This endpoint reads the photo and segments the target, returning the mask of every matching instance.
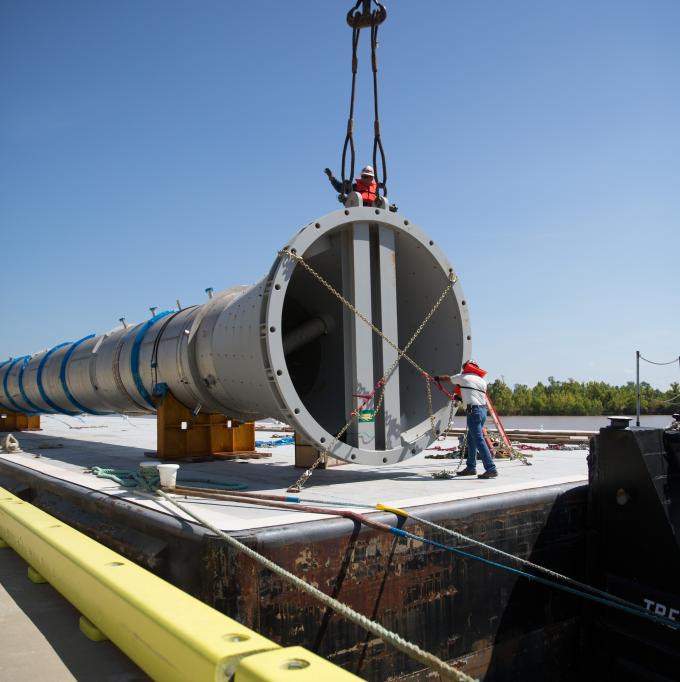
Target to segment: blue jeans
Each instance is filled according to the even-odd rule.
[[[485,422],[487,414],[487,406],[473,405],[467,415],[468,439],[467,443],[468,447],[467,463],[467,467],[471,469],[476,469],[476,465],[477,451],[479,451],[484,467],[485,471],[495,471],[496,468],[482,432],[482,428]]]

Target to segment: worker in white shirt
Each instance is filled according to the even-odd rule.
[[[497,477],[498,473],[490,451],[487,445],[482,431],[487,415],[487,385],[483,377],[488,373],[472,361],[468,361],[463,366],[461,373],[454,375],[441,375],[435,378],[441,381],[447,381],[456,386],[460,386],[463,400],[466,406],[468,435],[467,442],[468,450],[466,468],[462,471],[458,472],[457,476],[472,476],[476,474],[476,467],[477,453],[479,450],[485,471],[477,477],[481,479],[488,479]]]

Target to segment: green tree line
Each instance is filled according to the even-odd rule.
[[[579,382],[572,379],[559,381],[549,376],[547,383],[538,382],[534,387],[516,383],[513,387],[508,386],[503,379],[498,379],[488,384],[488,393],[498,413],[502,415],[593,415],[636,414],[636,389],[634,381],[620,386],[606,384],[605,382]],[[648,383],[641,382],[641,414],[670,414],[680,411],[680,382],[673,382],[668,390],[664,391],[654,388]]]

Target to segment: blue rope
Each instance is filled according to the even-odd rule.
[[[651,621],[671,628],[675,630],[680,630],[680,623],[658,616],[633,605],[628,606],[549,580],[506,565],[427,538],[416,535],[399,528],[392,527],[391,532],[395,535],[412,539],[433,546],[469,559],[475,560],[490,566],[504,570],[538,583],[564,591],[573,595],[585,598],[603,605],[613,607],[630,614],[639,616]]]
[[[40,394],[45,403],[57,413],[62,413],[73,416],[77,416],[79,413],[74,411],[70,411],[60,407],[47,395],[42,378],[46,363],[53,353],[66,346],[70,346],[74,342],[64,342],[53,347],[41,358],[37,372],[37,385]]]
[[[154,324],[165,316],[173,314],[173,311],[164,311],[155,315],[147,321],[136,331],[130,355],[130,369],[134,383],[140,395],[149,406],[151,408],[155,410],[157,407],[144,385],[140,373],[140,355],[142,342],[147,332]]]

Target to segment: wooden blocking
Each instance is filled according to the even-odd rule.
[[[2,413],[0,416],[0,432],[25,431],[41,430],[40,415],[30,415],[19,413]]]
[[[295,432],[295,460],[294,465],[298,468],[308,468],[314,464],[320,453],[318,449],[310,444],[299,434]],[[324,469],[346,464],[349,463],[327,455],[323,455],[322,461],[317,468]]]
[[[236,453],[252,453],[255,448],[255,432],[254,423],[250,422],[239,424],[230,421],[226,415],[201,412],[195,415],[169,392],[160,399],[157,411],[157,458],[162,459],[179,459],[204,455],[218,455]]]

